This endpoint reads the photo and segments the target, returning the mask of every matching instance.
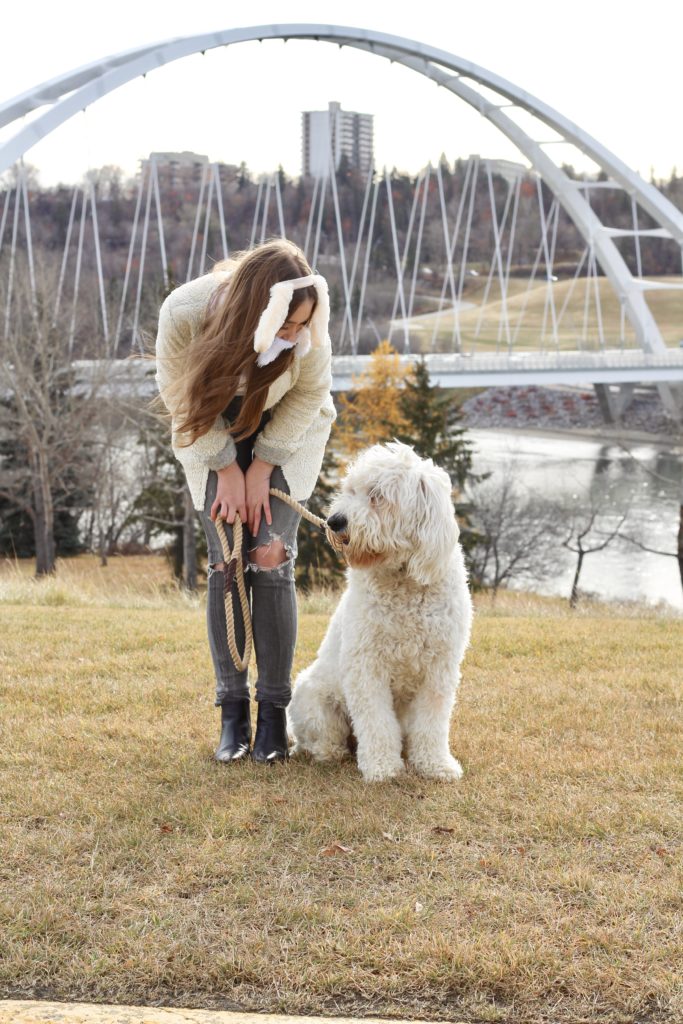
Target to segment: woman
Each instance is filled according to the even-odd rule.
[[[288,758],[285,709],[291,697],[290,676],[297,630],[294,571],[300,515],[279,498],[269,498],[269,487],[276,487],[305,503],[315,486],[335,413],[331,395],[331,355],[327,285],[323,277],[314,275],[299,247],[282,239],[268,242],[216,266],[213,272],[183,285],[170,294],[161,307],[157,343],[157,380],[162,398],[172,416],[172,449],[184,468],[195,508],[200,512],[208,544],[207,626],[210,649],[216,676],[216,705],[221,707],[221,737],[214,757],[222,763],[248,758],[268,764]],[[232,546],[232,525],[238,513],[243,523],[243,557],[257,664],[256,698],[258,705],[256,735],[251,753],[251,721],[247,670],[238,671],[228,651],[224,602],[225,564],[215,522],[220,515]],[[232,584],[238,649],[244,650],[244,628],[235,580]]]

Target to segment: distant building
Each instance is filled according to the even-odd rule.
[[[302,113],[302,146],[303,154],[302,167],[304,176],[322,177],[328,174],[333,154],[335,170],[339,168],[342,156],[346,157],[350,166],[366,175],[374,163],[373,144],[373,115],[341,110],[339,102],[330,102],[327,111],[306,111]]]
[[[209,162],[208,156],[187,151],[181,152],[152,152],[147,160],[141,160],[141,166],[143,173],[151,160],[155,160],[159,182],[161,189],[177,189],[201,185],[202,179]]]

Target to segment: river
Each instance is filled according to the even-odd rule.
[[[475,445],[474,470],[491,473],[491,484],[508,470],[523,493],[553,502],[570,517],[572,510],[592,504],[613,519],[627,513],[623,530],[656,550],[676,552],[683,458],[677,451],[652,444],[625,442],[628,452],[613,440],[550,436],[534,432],[470,429],[467,435]],[[615,541],[603,550],[585,556],[579,590],[605,600],[634,600],[654,604],[661,603],[683,611],[683,591],[676,558],[646,552],[627,542]],[[512,585],[547,594],[569,596],[576,557],[561,547],[553,552],[559,563],[553,575],[533,583],[520,580]]]

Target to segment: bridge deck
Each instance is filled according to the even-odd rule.
[[[473,355],[445,353],[426,354],[424,358],[429,371],[431,382],[448,388],[527,384],[683,382],[683,350],[671,349],[657,354],[633,350],[605,350],[600,352],[562,351],[552,353],[478,354]],[[333,356],[333,390],[344,391],[352,387],[352,378],[360,375],[367,366],[370,356]],[[418,361],[420,356],[401,355],[402,363]]]
[[[447,388],[542,384],[655,383],[683,383],[683,350],[670,349],[657,354],[636,351],[606,350],[602,352],[577,352],[499,354],[493,355],[425,354],[431,382]],[[132,390],[138,393],[152,394],[156,391],[154,359],[130,358],[106,362],[107,390],[115,392]],[[353,388],[353,382],[368,366],[371,356],[333,355],[333,391],[344,391]],[[102,361],[79,360],[77,364],[82,385],[97,376],[103,365]],[[400,355],[402,364],[419,361],[420,355]]]

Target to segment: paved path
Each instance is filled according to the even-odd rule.
[[[106,1004],[67,1003],[19,1000],[0,1001],[0,1024],[396,1024],[385,1019],[363,1017],[359,1020],[345,1017],[311,1017],[171,1008],[122,1006]],[[430,1024],[421,1020],[420,1024]]]

